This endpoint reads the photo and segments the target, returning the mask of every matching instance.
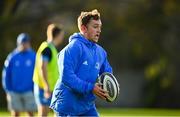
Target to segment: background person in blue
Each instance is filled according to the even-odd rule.
[[[52,98],[50,108],[54,110],[58,117],[59,116],[99,116],[95,106],[95,95],[99,96],[100,98],[105,99],[107,95],[107,92],[100,88],[100,84],[96,83],[98,76],[104,72],[108,72],[112,73],[112,69],[107,59],[107,54],[103,48],[97,44],[101,31],[102,22],[101,24],[100,13],[96,10],[88,12],[82,12],[78,18],[78,27],[81,33],[76,33],[72,35],[69,39],[69,43],[59,54],[58,59],[58,63],[59,71],[60,75],[55,87]]]
[[[21,33],[17,38],[17,48],[10,53],[5,61],[2,76],[3,87],[7,95],[8,108],[11,112],[11,115],[14,116],[19,116],[19,112],[27,112],[29,116],[33,116],[33,112],[36,111],[36,106],[33,93],[33,83],[32,79],[35,61],[35,52],[31,49],[30,42],[30,38],[28,34],[24,33]]]

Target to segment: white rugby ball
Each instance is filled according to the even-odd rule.
[[[106,100],[106,101],[111,102],[113,102],[118,96],[120,92],[120,89],[119,84],[113,74],[106,72],[102,73],[98,78],[98,81],[101,85],[102,83],[102,89],[103,89],[107,91],[108,91],[108,96]]]

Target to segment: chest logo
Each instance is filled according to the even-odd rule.
[[[97,69],[100,69],[100,64],[97,62],[95,65],[96,70]]]
[[[27,60],[26,62],[26,66],[31,66],[32,64],[31,60]]]
[[[83,65],[88,65],[88,63],[89,62],[85,61],[84,60]]]
[[[20,62],[19,61],[15,61],[15,65],[17,68],[20,64]]]

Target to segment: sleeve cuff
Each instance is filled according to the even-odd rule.
[[[88,88],[87,86],[88,91],[87,89],[88,92],[92,92],[94,88],[94,85],[96,84],[88,83]]]

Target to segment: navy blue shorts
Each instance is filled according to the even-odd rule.
[[[91,109],[85,113],[84,113],[80,115],[75,115],[78,116],[88,116],[99,117],[99,115],[96,109],[97,108],[93,108]],[[56,116],[59,117],[72,117],[70,116],[74,117],[76,117],[71,115],[60,113],[56,113]]]
[[[38,85],[34,84],[34,92],[35,100],[37,105],[49,106],[50,105],[52,96],[49,98],[45,98],[44,95],[44,90],[39,87]]]

